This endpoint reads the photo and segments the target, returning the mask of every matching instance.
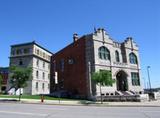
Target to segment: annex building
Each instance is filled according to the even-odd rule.
[[[0,88],[0,92],[5,93],[6,93],[7,85],[7,83],[9,76],[8,77],[9,72],[9,68],[7,67],[0,67],[0,75],[2,78],[2,82]]]
[[[31,80],[28,81],[28,86],[22,90],[24,94],[29,94],[33,95],[38,94],[49,94],[50,92],[50,65],[52,53],[38,44],[33,41],[34,42],[25,43],[21,44],[11,45],[10,65],[11,66],[29,67],[33,68],[32,69],[32,76]],[[12,88],[12,86],[8,86],[8,87],[9,92]]]
[[[51,81],[51,93],[58,90],[63,90],[68,92],[72,95],[78,97],[85,98],[89,98],[92,96],[100,96],[99,86],[95,85],[91,79],[91,74],[96,71],[107,70],[111,71],[112,75],[112,79],[116,81],[112,86],[108,86],[102,87],[102,94],[105,96],[112,95],[135,94],[140,94],[143,90],[140,81],[140,68],[139,49],[137,45],[131,37],[126,38],[122,43],[117,42],[110,37],[104,29],[100,28],[93,33],[85,35],[79,38],[77,34],[73,34],[73,42],[69,45],[64,48],[53,55],[51,64],[52,64],[51,72],[52,76]],[[55,72],[57,73],[56,80],[55,79]],[[54,83],[58,80],[58,84]]]

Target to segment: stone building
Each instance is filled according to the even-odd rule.
[[[118,95],[129,94],[140,94],[143,90],[141,86],[140,79],[140,68],[139,49],[137,45],[133,40],[132,37],[128,37],[123,43],[119,43],[114,40],[108,35],[104,29],[100,28],[93,33],[85,35],[79,38],[77,34],[74,34],[73,39],[73,43],[72,43],[64,48],[53,55],[52,60],[52,67],[51,72],[52,76],[51,83],[51,93],[57,90],[64,90],[70,93],[74,96],[85,98],[89,98],[94,95],[98,96],[100,95],[99,86],[95,85],[91,79],[91,73],[96,71],[107,70],[111,71],[112,75],[112,79],[116,81],[112,86],[108,86],[102,87],[102,94],[105,96],[109,95],[113,95],[120,94]],[[57,77],[58,79],[58,83],[59,84],[55,85],[55,72],[59,73]]]
[[[30,81],[28,81],[28,86],[22,90],[24,94],[29,94],[33,95],[38,94],[46,94],[50,93],[50,64],[52,53],[38,44],[33,41],[33,42],[26,43],[13,45],[11,47],[10,64],[10,66],[30,67],[32,67],[33,71],[32,72],[32,77]],[[11,89],[11,87],[10,85],[8,89]]]

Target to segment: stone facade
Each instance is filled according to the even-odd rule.
[[[54,72],[58,72],[59,89],[68,91],[77,96],[87,98],[91,97],[93,95],[99,96],[100,94],[99,87],[92,82],[91,77],[91,73],[96,71],[107,70],[111,71],[112,75],[112,79],[116,81],[112,86],[108,86],[102,87],[102,93],[104,96],[109,95],[115,95],[116,93],[123,92],[138,94],[142,92],[143,90],[140,83],[140,61],[139,56],[138,47],[131,37],[128,37],[124,42],[120,43],[114,41],[105,31],[105,30],[100,28],[93,33],[78,38],[77,34],[73,36],[74,41],[68,46],[58,52],[53,56],[52,61],[52,79],[51,92],[56,91],[54,81]],[[69,64],[70,61],[73,61],[73,63]]]
[[[50,62],[52,54],[52,53],[47,50],[36,43],[34,42],[30,42],[28,43],[13,45],[11,47],[10,66],[15,66],[28,67],[32,67],[33,71],[32,72],[32,77],[30,81],[28,81],[28,85],[23,91],[24,94],[29,94],[33,95],[38,94],[46,94],[50,93]],[[7,88],[10,89],[10,86]]]
[[[110,70],[112,74],[112,79],[116,80],[115,84],[112,85],[114,86],[106,87],[102,87],[102,94],[105,95],[113,95],[117,92],[115,91],[123,91],[121,87],[122,90],[118,90],[118,86],[122,86],[117,84],[123,84],[123,80],[122,79],[120,83],[117,82],[119,81],[117,77],[118,73],[119,74],[121,75],[123,73],[126,75],[121,79],[126,78],[127,83],[126,81],[127,90],[125,90],[124,91],[129,91],[136,93],[141,93],[143,89],[142,88],[140,84],[140,61],[139,56],[138,47],[131,37],[129,37],[122,43],[115,42],[114,40],[110,38],[108,34],[106,33],[104,29],[98,29],[96,32],[90,35],[86,36],[88,40],[86,40],[86,46],[88,50],[86,50],[87,52],[86,58],[86,62],[91,62],[91,72],[93,72],[101,70]],[[99,51],[100,47],[104,47],[108,49],[110,55],[110,59],[101,59],[99,56]],[[131,78],[131,73],[136,73],[138,76],[138,84],[134,85],[133,86],[134,81],[132,77]],[[93,86],[92,89],[93,93],[96,92],[96,95],[100,95],[99,86],[98,87],[97,85],[95,90]],[[134,54],[135,55],[136,63],[131,63],[130,56],[130,54]],[[119,56],[119,60],[116,60],[116,53],[117,51]]]

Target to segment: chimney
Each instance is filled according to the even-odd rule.
[[[79,34],[75,33],[73,35],[73,40],[74,42],[78,40],[78,35]]]

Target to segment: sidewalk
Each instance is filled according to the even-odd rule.
[[[77,105],[81,106],[79,105],[94,106],[105,106],[103,107],[107,106],[105,107],[109,106],[113,106],[114,108],[114,106],[118,107],[116,106],[123,107],[138,107],[136,106],[141,107],[160,107],[160,100],[154,101],[138,102],[103,102],[103,104],[102,104],[99,102],[95,102],[83,100],[59,100],[61,101],[57,100],[44,100],[44,102],[42,103],[41,100],[31,99],[21,99],[20,103],[18,100],[19,99],[13,98],[0,98],[0,103],[4,102],[8,103],[6,102],[19,103],[34,104],[46,104],[49,105],[47,104],[54,105],[76,105],[77,107]]]

